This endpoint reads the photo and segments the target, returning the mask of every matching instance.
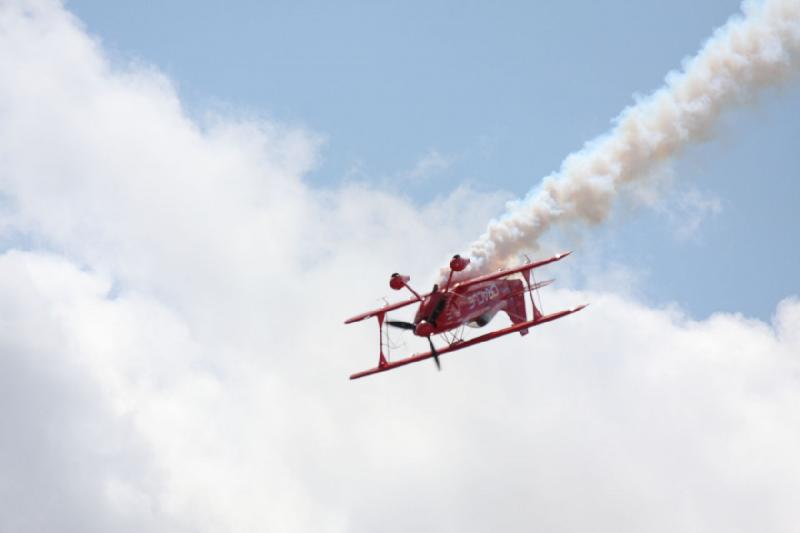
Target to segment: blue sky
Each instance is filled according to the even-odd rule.
[[[638,94],[649,94],[722,23],[739,10],[737,1],[691,2],[560,2],[555,4],[450,2],[234,2],[141,2],[121,4],[86,0],[72,0],[66,4],[121,62],[137,58],[164,70],[176,83],[189,112],[200,114],[215,108],[301,124],[326,137],[321,164],[306,178],[315,184],[332,187],[350,178],[396,188],[420,203],[431,202],[464,182],[481,191],[503,190],[520,197],[559,165],[564,156],[608,129],[610,122]],[[733,311],[768,319],[780,299],[796,292],[800,252],[792,243],[797,217],[800,123],[800,91],[796,82],[764,94],[754,106],[727,114],[710,142],[692,148],[676,162],[670,213],[640,209],[618,213],[607,228],[582,236],[589,245],[581,258],[599,268],[613,263],[633,270],[640,296],[655,304],[676,302],[698,318],[715,311]],[[705,217],[690,237],[680,219],[692,216],[675,205],[688,190],[715,201],[720,210]],[[432,155],[434,163],[424,175],[409,180],[419,162]]]

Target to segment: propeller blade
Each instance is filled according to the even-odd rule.
[[[386,320],[386,324],[390,326],[402,329],[411,330],[415,330],[416,326],[415,324],[403,321]]]
[[[436,366],[439,371],[441,370],[440,360],[439,362],[438,352],[437,352],[430,336],[427,337],[430,347]]]

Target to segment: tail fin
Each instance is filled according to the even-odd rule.
[[[522,281],[518,280],[512,280],[512,289],[516,294],[508,300],[508,306],[505,310],[513,324],[523,323],[527,321],[527,314],[525,302],[525,290],[524,292]],[[530,331],[526,328],[519,331],[520,335],[525,335]]]

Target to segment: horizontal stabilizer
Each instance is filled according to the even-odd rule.
[[[510,269],[505,269],[492,273],[462,281],[454,285],[455,288],[463,288],[472,285],[501,278],[518,273],[531,270],[558,261],[571,254],[571,251],[561,253],[546,259],[526,263]]]

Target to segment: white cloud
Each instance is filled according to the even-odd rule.
[[[452,160],[433,148],[419,159],[411,170],[403,174],[403,177],[409,178],[416,181],[423,181],[434,177],[446,170],[452,165]]]
[[[554,291],[545,302],[593,302],[582,314],[543,327],[526,338],[509,338],[443,359],[442,374],[423,364],[351,384],[346,375],[375,363],[372,325],[343,326],[340,321],[388,291],[386,274],[400,265],[421,286],[433,281],[438,264],[480,230],[505,198],[461,189],[420,209],[390,193],[355,184],[332,191],[310,190],[301,177],[315,162],[318,136],[282,125],[223,120],[201,126],[187,119],[169,82],[152,68],[113,66],[57,4],[5,3],[0,11],[0,192],[10,201],[2,214],[3,229],[36,244],[28,250],[8,250],[0,256],[0,403],[4,430],[0,434],[0,531],[389,531],[434,530],[792,531],[797,523],[800,488],[798,378],[800,302],[789,299],[778,307],[773,325],[728,314],[695,323],[674,310],[652,310],[627,297]]]
[[[702,192],[695,188],[691,188],[682,192],[672,201],[672,205],[665,206],[664,211],[672,226],[676,238],[682,241],[699,240],[701,226],[710,218],[718,216],[722,211],[722,202],[718,196],[708,192]]]

